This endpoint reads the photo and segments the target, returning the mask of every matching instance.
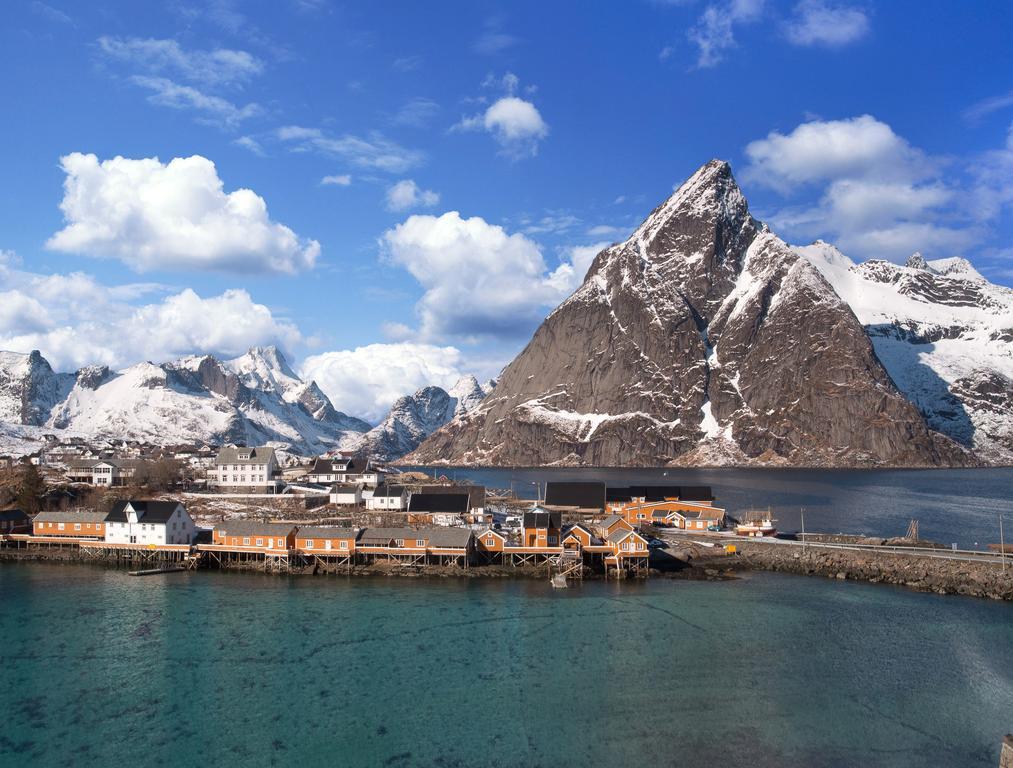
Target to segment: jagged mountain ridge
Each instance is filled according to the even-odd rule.
[[[424,439],[457,416],[461,416],[477,407],[495,384],[491,381],[484,386],[480,385],[474,376],[465,375],[449,391],[436,386],[423,387],[413,394],[399,397],[381,423],[365,434],[359,447],[380,460],[390,461],[400,458],[416,449]]]
[[[957,445],[929,429],[922,414],[901,395],[877,358],[865,330],[820,271],[752,217],[727,163],[711,160],[650,214],[628,240],[605,249],[595,258],[582,285],[546,319],[527,346],[504,371],[494,392],[476,409],[450,422],[405,459],[406,463],[633,466],[678,463],[744,464],[780,463],[804,466],[934,466],[966,463],[971,460]]]
[[[919,408],[932,428],[944,433],[991,463],[1013,464],[1013,290],[987,282],[965,259],[952,258],[927,261],[915,253],[904,266],[877,260],[857,264],[831,245],[819,241],[794,249],[816,266],[848,303],[868,333],[880,359],[901,391]]]
[[[88,366],[74,374],[54,373],[48,362],[36,351],[29,354],[0,353],[0,421],[91,437],[135,439],[160,444],[197,442],[258,444],[271,443],[307,454],[352,446],[370,428],[368,423],[337,411],[314,382],[302,382],[292,371],[282,355],[275,347],[256,347],[234,360],[221,361],[210,355],[187,357],[161,365],[145,362],[115,372],[104,366]]]

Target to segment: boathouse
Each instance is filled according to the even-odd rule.
[[[212,544],[238,551],[269,553],[287,552],[295,548],[295,538],[297,527],[293,524],[287,523],[264,522],[249,520],[225,521],[214,528],[212,539]]]
[[[334,483],[329,490],[329,503],[340,506],[361,506],[363,499],[363,490],[361,484],[339,483]]]
[[[474,549],[474,532],[468,528],[450,527],[429,527],[423,528],[394,527],[390,528],[367,528],[361,532],[356,547],[358,555],[367,562],[385,561],[404,565],[419,566],[430,564],[439,564],[468,566]]]
[[[596,481],[564,482],[558,481],[549,481],[546,485],[545,498],[543,505],[548,508],[557,509],[583,514],[602,514],[606,507],[606,486],[604,482]]]
[[[102,540],[105,536],[105,520],[108,513],[88,510],[79,511],[55,511],[41,512],[33,519],[33,535],[37,537],[51,537],[97,539]]]
[[[192,544],[195,532],[195,524],[183,504],[171,501],[128,500],[116,502],[105,520],[105,542],[113,544],[159,545]]]
[[[456,525],[462,523],[469,512],[469,497],[467,493],[412,493],[408,503],[408,522],[413,525],[425,525],[432,524],[444,526]]]
[[[536,507],[524,513],[522,520],[522,546],[527,548],[538,547],[559,547],[561,540],[562,516],[561,512],[547,510],[541,507]]]
[[[0,511],[0,534],[27,533],[31,530],[32,526],[31,519],[23,510],[14,508]]]
[[[401,485],[394,485],[387,483],[381,483],[372,493],[371,497],[365,499],[366,509],[373,511],[401,511],[406,508],[408,495],[406,488]]]
[[[502,562],[503,554],[505,548],[507,544],[507,537],[500,531],[490,527],[489,529],[478,532],[475,537],[476,545],[476,551],[482,561],[491,564]]]

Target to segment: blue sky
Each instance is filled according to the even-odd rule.
[[[600,244],[620,240],[698,166],[714,156],[730,160],[755,213],[792,243],[828,238],[855,259],[964,255],[996,283],[1013,283],[1013,6],[1003,3],[711,0],[673,2],[343,3],[326,0],[154,4],[12,0],[0,14],[0,92],[7,107],[0,129],[5,182],[0,193],[0,348],[39,349],[61,370],[96,361],[114,366],[204,352],[233,356],[252,344],[279,344],[299,371],[315,378],[341,409],[375,419],[396,395],[426,383],[450,384],[462,371],[490,377],[522,347],[541,318],[575,287]]]

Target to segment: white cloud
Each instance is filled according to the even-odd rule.
[[[829,239],[855,258],[882,258],[901,261],[918,249],[930,257],[951,256],[978,242],[983,234],[978,221],[960,210],[962,195],[958,188],[937,178],[941,164],[910,145],[887,125],[866,114],[852,119],[804,122],[786,136],[776,131],[745,147],[751,162],[743,177],[790,195],[816,184],[823,189],[816,204],[790,206],[770,216],[773,226],[783,234],[798,241],[821,237]]]
[[[338,410],[360,416],[375,423],[383,418],[396,398],[428,385],[451,387],[463,374],[461,352],[455,347],[404,342],[387,344],[372,344],[349,350],[332,351],[308,357],[300,368],[300,376],[307,380],[314,380]]]
[[[232,142],[237,145],[244,148],[256,155],[262,157],[266,156],[263,148],[258,141],[249,136],[241,136]]]
[[[965,119],[974,122],[992,113],[1006,108],[1013,105],[1013,90],[1009,92],[981,100],[965,110],[964,115]]]
[[[392,122],[397,125],[406,125],[418,127],[423,126],[430,122],[440,110],[438,103],[429,98],[417,97],[405,102],[393,117]]]
[[[277,129],[277,135],[280,140],[291,143],[296,151],[316,151],[324,155],[336,157],[361,167],[393,173],[401,172],[420,165],[424,159],[424,154],[418,151],[406,149],[378,134],[373,134],[367,139],[348,134],[338,137],[330,137],[318,129],[291,125]]]
[[[226,193],[213,162],[203,157],[176,158],[164,165],[157,158],[133,159],[118,157],[100,162],[94,154],[73,153],[60,159],[65,175],[62,209],[67,225],[49,239],[46,246],[54,250],[118,259],[137,271],[176,269],[292,273],[312,268],[321,250],[316,240],[301,239],[291,229],[270,219],[264,199],[247,188]]]
[[[262,72],[264,67],[263,62],[246,51],[222,48],[210,50],[185,50],[174,40],[130,37],[126,38],[103,36],[97,40],[99,48],[108,58],[128,63],[153,73],[170,72],[190,81],[207,86],[241,83]]]
[[[291,322],[275,317],[266,306],[256,303],[245,290],[231,290],[204,299],[189,288],[148,303],[136,303],[153,294],[167,294],[168,288],[155,284],[131,284],[109,287],[82,273],[44,275],[20,270],[12,260],[0,261],[0,282],[7,288],[0,296],[0,348],[25,352],[38,348],[57,370],[72,370],[95,362],[117,368],[145,360],[160,362],[197,351],[234,357],[254,345],[276,344],[289,350],[303,340],[299,331]]]
[[[515,96],[506,96],[496,101],[483,113],[464,118],[454,127],[461,131],[483,130],[491,134],[499,144],[504,154],[515,159],[536,155],[540,143],[548,134],[549,128],[536,107],[530,102]]]
[[[179,110],[194,110],[203,114],[206,122],[234,129],[242,121],[261,114],[262,110],[258,104],[251,102],[241,107],[222,97],[207,94],[191,86],[181,85],[163,77],[136,75],[130,78],[131,82],[152,92],[148,97],[148,101],[153,104]]]
[[[454,337],[470,340],[485,338],[511,338],[525,334],[574,289],[583,276],[573,262],[574,254],[567,254],[560,265],[550,272],[537,243],[520,233],[511,234],[479,217],[464,219],[455,210],[439,216],[415,215],[382,235],[381,244],[385,259],[407,269],[426,291],[415,307],[421,324],[417,335],[426,340]]]
[[[715,66],[722,61],[725,52],[737,45],[734,35],[734,26],[758,21],[762,14],[764,0],[728,0],[724,3],[709,5],[698,19],[696,24],[687,33],[687,37],[698,49],[697,67],[706,68]]]
[[[888,125],[868,115],[848,119],[824,121],[816,120],[800,124],[787,136],[774,130],[764,139],[749,142],[745,150],[750,163],[745,177],[755,182],[783,190],[793,185],[843,178],[861,177],[887,179],[924,177],[931,172],[931,165],[923,153],[913,148]]]
[[[342,174],[338,175],[330,175],[324,176],[321,180],[321,185],[326,185],[349,186],[352,182],[352,177],[348,174]]]
[[[568,232],[581,223],[581,219],[574,215],[563,211],[550,211],[536,221],[522,220],[523,230],[526,234],[553,234],[558,235]]]
[[[520,40],[514,36],[503,32],[493,31],[489,31],[480,36],[475,42],[472,47],[475,52],[484,55],[497,55],[516,45]]]
[[[802,46],[815,46],[842,47],[858,40],[865,36],[869,30],[869,19],[865,12],[860,8],[826,2],[825,0],[803,0],[795,6],[793,17],[785,24],[785,34],[790,43]]]
[[[420,207],[432,207],[439,203],[440,196],[436,191],[422,189],[411,179],[398,181],[386,191],[386,206],[388,210],[398,212]]]
[[[626,231],[623,228],[610,225],[596,225],[587,230],[587,234],[592,237],[598,237],[619,235]]]

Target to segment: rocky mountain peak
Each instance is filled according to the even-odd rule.
[[[929,272],[934,272],[934,271],[923,257],[920,252],[916,251],[906,261],[905,266],[909,268]]]

